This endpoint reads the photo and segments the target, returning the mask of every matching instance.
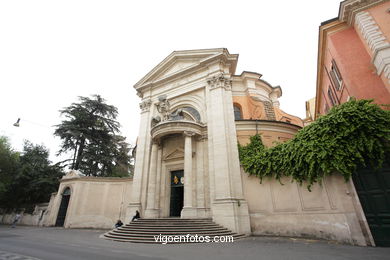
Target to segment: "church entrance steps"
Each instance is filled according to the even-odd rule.
[[[108,232],[102,236],[107,239],[124,242],[143,243],[154,243],[161,244],[162,242],[156,241],[154,237],[163,236],[188,236],[186,235],[194,236],[196,235],[205,237],[209,236],[212,240],[214,236],[232,236],[235,242],[238,239],[246,237],[245,235],[237,234],[215,223],[210,219],[191,219],[169,218],[161,218],[157,219],[140,219]],[[185,243],[184,241],[179,243]]]

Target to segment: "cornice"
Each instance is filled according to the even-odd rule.
[[[205,134],[207,130],[207,127],[203,124],[198,123],[196,122],[184,120],[178,120],[176,121],[165,121],[154,126],[151,130],[151,134],[152,138],[157,140],[167,135],[180,133],[181,135],[185,132],[191,132],[197,135],[201,136]]]
[[[380,28],[376,23],[374,18],[370,14],[369,12],[363,11],[356,15],[355,23],[357,28],[360,32],[366,42],[367,46],[371,49],[372,53],[372,62],[376,69],[377,75],[381,75],[384,71],[384,76],[390,81],[390,43],[382,32]]]
[[[358,13],[367,9],[385,2],[389,0],[347,0],[340,3],[339,14],[339,20],[345,22],[349,25],[354,25],[355,15]]]
[[[60,180],[60,183],[75,182],[128,182],[133,181],[133,178],[129,177],[98,177],[84,176],[86,177],[82,177],[76,178],[78,177],[73,178],[69,178]]]
[[[336,20],[331,22],[324,24],[319,27],[318,46],[317,69],[316,91],[315,114],[315,118],[317,118],[319,111],[320,105],[320,98],[322,77],[322,73],[321,73],[324,65],[324,61],[327,43],[327,35],[343,29],[348,28],[348,26],[345,22],[338,20]]]
[[[237,131],[250,131],[254,130],[263,131],[274,131],[292,134],[295,134],[303,127],[285,122],[268,120],[236,120],[235,122]]]
[[[261,80],[262,74],[255,72],[244,71],[239,75],[233,75],[232,80],[233,78],[233,83],[234,81],[239,82],[243,82],[246,80],[254,80],[257,87],[267,87],[270,94],[273,93],[275,93],[276,94],[278,98],[282,96],[282,90],[280,86],[273,86],[268,82],[262,79]]]

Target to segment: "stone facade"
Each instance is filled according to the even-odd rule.
[[[48,225],[55,225],[65,188],[70,187],[71,196],[64,227],[109,227],[117,219],[129,221],[137,209],[144,218],[157,218],[177,217],[186,218],[209,218],[235,232],[245,234],[305,236],[337,240],[349,243],[363,245],[368,244],[359,223],[363,221],[360,204],[354,202],[354,188],[341,180],[337,174],[328,178],[322,186],[315,185],[312,192],[288,180],[282,186],[277,180],[265,180],[261,184],[258,178],[249,177],[240,167],[237,143],[246,144],[255,133],[261,134],[264,144],[268,146],[291,139],[303,125],[303,120],[280,110],[278,98],[282,95],[281,88],[262,80],[260,74],[251,72],[235,75],[238,55],[231,54],[225,49],[208,49],[204,50],[175,51],[136,84],[135,88],[141,98],[141,119],[137,147],[134,179],[90,178],[71,173],[62,180],[59,192],[51,202]]]
[[[226,49],[212,49],[174,52],[135,85],[136,90],[142,98],[142,104],[150,104],[148,109],[142,112],[132,195],[128,213],[140,210],[146,218],[170,217],[171,177],[170,173],[175,170],[184,170],[184,189],[183,208],[180,215],[184,218],[210,217],[234,231],[241,233],[250,233],[250,228],[247,204],[243,196],[234,119],[232,89],[232,79],[238,56],[230,54]]]

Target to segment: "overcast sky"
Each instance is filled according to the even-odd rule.
[[[53,126],[61,122],[59,110],[77,101],[77,97],[99,94],[109,103],[118,107],[122,135],[126,136],[128,141],[134,144],[138,133],[139,121],[139,98],[133,88],[134,84],[174,50],[182,50],[226,47],[230,53],[239,54],[237,75],[244,70],[262,73],[262,78],[274,86],[280,85],[282,89],[281,108],[288,113],[305,118],[305,101],[315,96],[316,67],[318,39],[318,28],[321,22],[338,16],[339,0],[283,0],[273,1],[261,0],[219,1],[213,0],[203,1],[83,1],[32,1],[5,0],[0,2],[0,134],[9,137],[15,150],[21,151],[24,138],[50,148],[52,162],[58,161],[55,155],[59,148],[60,140],[53,137]],[[20,128],[11,126],[21,117]]]

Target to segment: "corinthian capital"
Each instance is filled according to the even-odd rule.
[[[141,113],[148,112],[150,109],[150,105],[151,107],[152,102],[149,98],[148,100],[145,100],[139,104],[139,105],[141,109]]]
[[[223,73],[221,73],[219,74],[211,77],[207,79],[207,82],[210,89],[211,90],[222,87],[223,88],[224,88],[227,90],[231,90],[232,86],[232,81],[229,76]]]

